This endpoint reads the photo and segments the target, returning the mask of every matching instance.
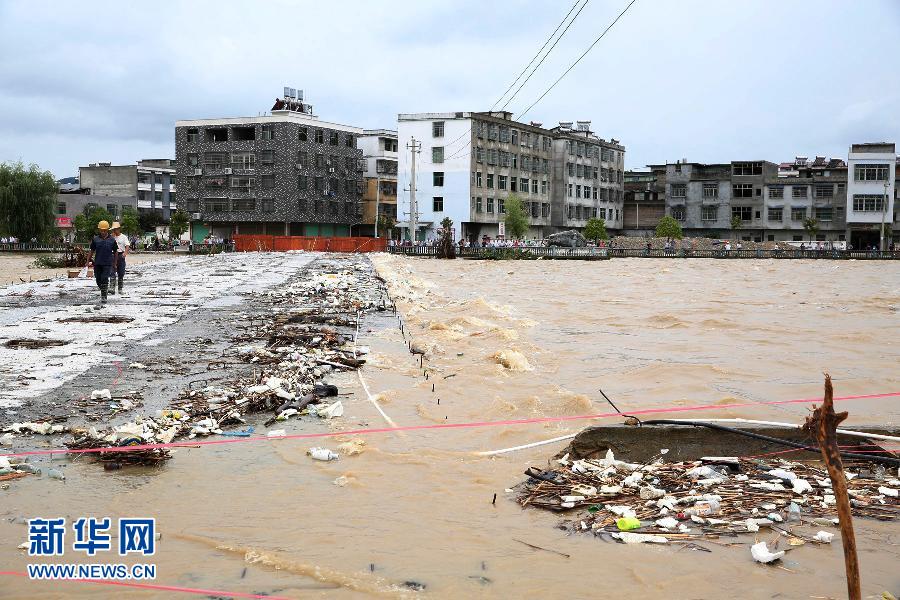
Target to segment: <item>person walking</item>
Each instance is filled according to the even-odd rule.
[[[102,219],[98,224],[97,228],[99,232],[92,240],[87,263],[89,267],[93,266],[96,283],[101,293],[100,304],[94,307],[100,309],[106,305],[109,280],[115,266],[117,254],[117,244],[114,238],[109,233],[109,223]]]
[[[116,221],[110,226],[111,234],[117,245],[117,251],[114,269],[110,272],[109,281],[109,293],[115,295],[117,286],[119,294],[123,294],[123,287],[126,263],[126,258],[129,253],[130,247],[129,238],[121,232],[121,228],[120,223]]]

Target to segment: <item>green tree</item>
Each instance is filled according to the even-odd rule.
[[[817,219],[809,217],[805,219],[803,223],[803,227],[809,236],[811,242],[813,239],[819,230],[819,223]]]
[[[453,222],[449,217],[445,217],[441,222],[441,228],[439,231],[439,257],[444,258],[451,259],[456,257],[456,250],[453,238],[452,230]]]
[[[170,239],[178,239],[188,230],[190,221],[190,216],[184,211],[178,208],[171,216],[169,224],[169,235]]]
[[[388,214],[383,213],[378,216],[378,232],[380,237],[387,235],[388,238],[392,238],[393,230],[396,224],[395,218]]]
[[[85,208],[82,214],[76,216],[73,221],[73,225],[76,233],[76,241],[85,242],[90,241],[97,231],[97,225],[102,219],[112,224],[112,217],[106,209],[95,204],[88,204]]]
[[[605,220],[597,218],[592,218],[587,221],[584,231],[584,236],[587,238],[595,241],[600,240],[608,240],[609,236],[605,226]]]
[[[21,163],[0,163],[0,234],[13,236],[25,242],[32,239],[46,240],[58,234],[55,222],[58,186],[53,175],[47,171],[41,171],[37,165],[32,164],[27,168]]]
[[[655,233],[656,237],[661,237],[677,239],[683,239],[683,233],[682,228],[678,221],[671,216],[668,215],[661,218],[657,225]]]
[[[523,202],[517,195],[513,194],[508,197],[505,202],[505,225],[507,235],[520,240],[527,232],[529,227],[528,215],[525,210]]]
[[[139,236],[142,232],[137,211],[132,207],[126,206],[122,208],[122,214],[120,222],[121,228],[123,233],[128,236]]]
[[[737,233],[737,230],[741,228],[742,224],[741,218],[737,215],[733,215],[730,222],[730,225],[733,232],[733,237],[736,237]]]
[[[165,223],[165,221],[160,210],[147,210],[139,213],[139,222],[142,232],[155,232],[156,227]]]

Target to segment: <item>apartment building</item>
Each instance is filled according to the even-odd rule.
[[[160,211],[164,219],[168,219],[173,211],[177,209],[175,160],[169,159],[143,159],[135,165],[113,165],[107,162],[93,163],[86,167],[79,167],[79,187],[87,194],[98,196],[106,196],[122,198],[134,198],[139,212],[155,210]]]
[[[583,228],[590,218],[604,218],[607,228],[619,231],[622,227],[624,200],[624,148],[615,139],[607,141],[592,134],[590,121],[577,121],[574,129],[571,122],[562,122],[551,130],[553,141],[553,168],[551,224],[560,229]]]
[[[886,233],[884,241],[881,236],[883,222],[884,228],[896,232],[900,223],[895,212],[895,204],[897,184],[897,168],[898,160],[894,143],[881,142],[854,144],[850,146],[848,157],[848,175],[846,205],[846,217],[849,238],[854,247],[861,248],[872,246],[886,248],[891,239]]]
[[[196,241],[211,232],[216,237],[230,238],[236,234],[331,236],[351,235],[351,229],[362,221],[361,200],[365,185],[363,155],[357,144],[363,129],[320,120],[301,98],[286,97],[277,101],[266,116],[183,120],[176,122],[176,163],[181,197],[188,212],[192,214],[192,236]]]
[[[639,236],[653,235],[660,219],[666,215],[665,193],[666,189],[666,169],[661,167],[657,167],[648,171],[624,171],[624,194],[623,215],[621,231],[622,235]]]
[[[393,228],[386,230],[380,225],[376,228],[376,219],[380,217],[383,224],[386,219],[395,223],[398,221],[397,205],[398,140],[396,131],[384,129],[363,130],[358,139],[358,146],[362,150],[365,167],[364,174],[365,184],[362,200],[362,223],[359,228],[359,234],[383,237],[392,237]]]
[[[540,123],[523,123],[512,120],[512,113],[504,111],[400,114],[398,118],[398,138],[402,147],[416,141],[416,238],[425,240],[436,236],[442,220],[447,216],[454,222],[454,238],[462,236],[473,242],[485,236],[493,238],[503,234],[507,199],[514,194],[521,199],[529,218],[528,238],[541,238],[559,230],[584,227],[587,216],[612,211],[612,218],[621,218],[624,148],[615,141],[607,142],[593,135],[586,121],[581,130],[571,128],[571,122],[549,130]],[[399,154],[399,184],[402,189],[398,203],[399,226],[405,228],[410,226],[411,151],[404,147]],[[568,196],[569,182],[572,186],[572,197]],[[573,165],[570,177],[568,164]]]

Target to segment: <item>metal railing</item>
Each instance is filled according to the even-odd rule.
[[[456,256],[464,258],[584,258],[695,258],[718,259],[798,259],[859,260],[900,260],[900,251],[851,251],[829,250],[716,250],[679,249],[675,250],[651,249],[593,248],[535,247],[518,247],[488,248],[456,248]],[[432,257],[439,255],[439,248],[435,246],[416,245],[418,246],[389,246],[386,251],[395,254]]]

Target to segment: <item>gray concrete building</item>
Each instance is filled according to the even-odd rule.
[[[590,129],[591,121],[577,121],[573,129],[573,122],[562,122],[551,130],[553,141],[553,167],[551,224],[561,230],[570,228],[581,229],[585,227],[588,220],[594,218],[603,219],[608,229],[618,231],[622,226],[624,199],[624,147],[615,139],[607,141],[595,135]]]
[[[168,219],[173,211],[177,209],[176,182],[174,163],[173,159],[144,159],[133,165],[114,165],[102,162],[79,168],[79,186],[89,194],[100,196],[134,197],[139,212],[154,210],[160,211],[164,219]]]
[[[62,189],[57,195],[56,224],[67,240],[73,239],[74,233],[74,218],[83,213],[91,206],[97,206],[105,209],[117,220],[121,218],[124,208],[128,207],[137,210],[137,201],[135,196],[98,195],[85,193],[86,190],[68,189],[64,192]]]
[[[623,214],[621,234],[631,236],[644,236],[653,235],[660,219],[666,215],[665,195],[666,191],[666,168],[657,167],[648,171],[624,171],[624,193]]]
[[[176,166],[181,198],[187,211],[192,214],[192,239],[200,241],[209,233],[226,239],[239,234],[305,235],[310,236],[346,236],[362,219],[361,202],[365,164],[356,140],[363,129],[318,120],[309,104],[287,98],[276,102],[270,114],[264,116],[177,121],[175,130]]]

